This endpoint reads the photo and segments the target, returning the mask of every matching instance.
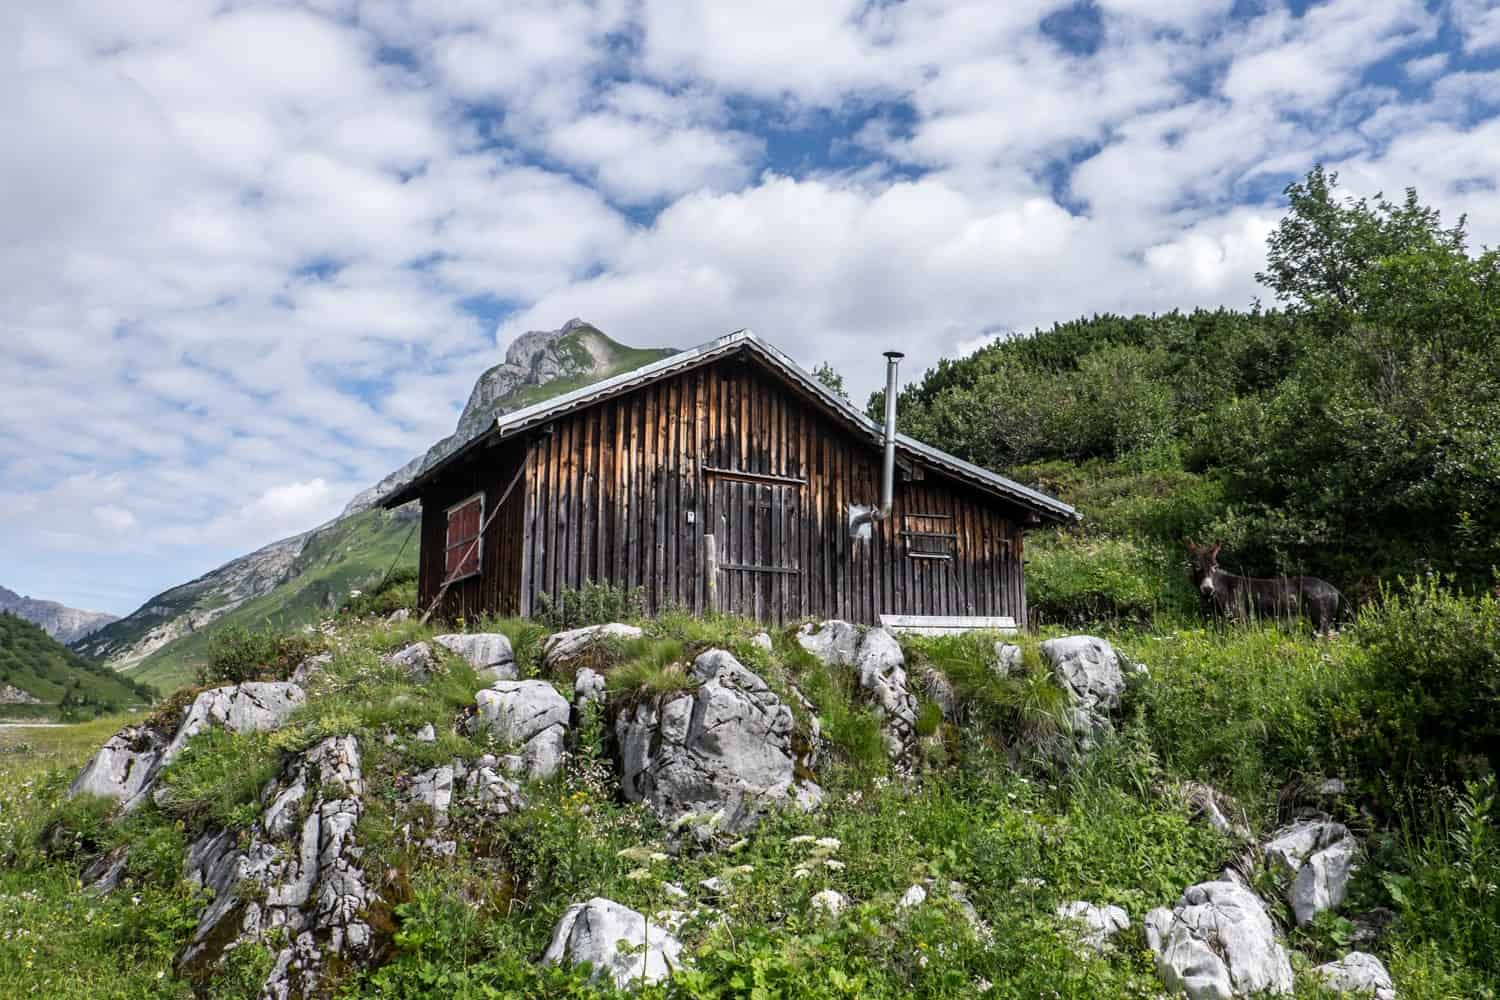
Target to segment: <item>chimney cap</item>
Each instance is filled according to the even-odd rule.
[[[891,350],[883,353],[885,357],[892,360],[898,360],[903,358],[906,356],[902,351]]]

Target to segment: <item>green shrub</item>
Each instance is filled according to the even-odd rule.
[[[1028,549],[1026,580],[1028,611],[1033,624],[1089,625],[1097,623],[1150,625],[1165,597],[1184,588],[1170,578],[1169,558],[1149,543],[1113,538],[1092,538],[1061,532],[1036,537]]]
[[[266,733],[237,734],[214,727],[190,739],[179,755],[164,769],[157,784],[160,809],[196,830],[214,827],[239,829],[248,827],[260,813],[260,793],[278,771],[279,756]]]
[[[581,589],[562,588],[555,596],[544,592],[537,595],[537,605],[534,614],[536,620],[551,630],[559,631],[612,622],[629,621],[640,618],[644,611],[644,594],[641,588],[628,589],[611,585],[588,582]]]
[[[1067,696],[1042,665],[1036,647],[1028,641],[1023,647],[1022,664],[1005,677],[996,671],[995,644],[1004,637],[995,632],[974,632],[930,637],[904,637],[903,646],[913,667],[929,667],[942,675],[952,687],[960,721],[1009,745],[1051,746],[1064,731]]]
[[[340,610],[344,613],[357,616],[368,615],[385,617],[400,609],[415,610],[418,596],[418,570],[414,567],[402,567],[391,572],[373,590],[362,592],[346,601]]]
[[[1488,594],[1465,596],[1444,587],[1439,580],[1431,578],[1385,594],[1382,601],[1362,609],[1353,634],[1368,655],[1357,702],[1343,720],[1354,767],[1366,777],[1388,775],[1398,786],[1451,785],[1500,767],[1500,599]]]
[[[197,670],[197,682],[201,686],[242,683],[248,681],[285,680],[304,659],[322,650],[325,643],[320,635],[301,633],[284,634],[270,629],[252,631],[242,626],[232,625],[216,631],[210,641],[207,661]]]
[[[1406,816],[1391,856],[1378,859],[1388,870],[1381,880],[1400,917],[1403,937],[1410,942],[1437,943],[1469,966],[1500,976],[1500,830],[1500,815],[1494,774],[1469,783],[1463,792],[1440,804],[1421,806]]]

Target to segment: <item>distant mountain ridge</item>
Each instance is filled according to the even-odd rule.
[[[72,608],[58,602],[23,596],[0,585],[0,612],[8,612],[40,626],[50,636],[64,644],[73,643],[117,620],[117,616],[105,613]]]
[[[373,585],[392,568],[415,567],[417,542],[411,537],[419,512],[414,504],[391,512],[375,509],[380,498],[410,481],[427,465],[441,459],[484,430],[498,416],[675,353],[669,349],[639,349],[616,343],[591,323],[575,318],[556,330],[525,332],[508,347],[504,361],[480,374],[452,434],[352,498],[337,518],[312,530],[273,543],[152,598],[133,613],[73,642],[75,649],[167,691],[190,678],[214,631],[230,624],[260,627],[270,621],[285,625],[309,621],[336,608],[351,589]]]

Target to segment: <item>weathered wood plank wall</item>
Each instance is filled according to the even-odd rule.
[[[418,580],[419,605],[425,610],[441,591],[445,565],[446,508],[482,490],[485,495],[485,515],[488,519],[525,460],[526,448],[521,442],[482,450],[475,458],[449,473],[423,493]],[[481,574],[452,583],[435,613],[444,619],[475,618],[487,613],[510,615],[520,611],[523,548],[517,543],[522,536],[526,481],[522,479],[483,532]]]
[[[1021,539],[1013,511],[1000,501],[931,473],[925,480],[898,482],[894,516],[876,525],[870,541],[850,541],[846,530],[848,503],[878,503],[880,454],[756,365],[731,360],[666,379],[555,420],[529,442],[525,455],[524,507],[502,544],[517,546],[518,609],[530,614],[539,595],[599,582],[643,590],[649,612],[675,607],[706,611],[703,535],[717,536],[720,608],[778,623],[811,614],[872,623],[883,613],[1025,616]],[[424,519],[424,552],[442,550],[441,527]],[[424,509],[432,510],[440,500],[424,496]],[[491,531],[485,545],[501,544]]]

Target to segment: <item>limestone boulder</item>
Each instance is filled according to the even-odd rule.
[[[574,661],[584,657],[603,643],[628,641],[641,638],[643,634],[641,628],[621,623],[610,623],[554,633],[544,640],[542,651],[544,668],[551,672],[561,671]]]
[[[1317,966],[1313,971],[1314,976],[1326,987],[1346,995],[1367,996],[1380,1000],[1396,1000],[1396,992],[1390,974],[1379,958],[1370,954],[1356,951],[1348,954],[1338,961]]]
[[[1125,684],[1119,658],[1108,641],[1092,636],[1080,635],[1047,640],[1040,645],[1040,652],[1057,682],[1068,695],[1070,704],[1068,717],[1074,736],[1086,745],[1110,729],[1110,713],[1119,707]]]
[[[903,651],[895,638],[887,629],[877,628],[868,631],[857,651],[855,663],[859,685],[872,704],[882,723],[883,737],[889,757],[898,762],[909,760],[917,742],[916,725],[919,706],[918,699],[909,687]]]
[[[1325,817],[1300,820],[1280,829],[1262,849],[1268,863],[1289,879],[1286,895],[1299,925],[1307,924],[1321,911],[1338,907],[1343,903],[1358,856],[1358,844],[1345,826]]]
[[[557,771],[563,760],[570,714],[569,702],[550,684],[540,680],[498,681],[475,695],[479,714],[470,722],[475,730],[486,730],[501,744],[514,752],[500,759],[507,771],[533,779],[550,777]]]
[[[614,721],[621,762],[623,794],[628,801],[645,801],[668,823],[690,815],[713,816],[719,830],[746,829],[765,805],[791,801],[810,807],[822,797],[816,785],[797,779],[793,713],[762,679],[725,650],[711,650],[699,655],[691,670],[700,687],[657,701],[644,701],[622,711]]]
[[[75,778],[69,788],[69,796],[84,794],[99,796],[121,802],[139,801],[155,780],[170,740],[169,736],[152,726],[127,726],[108,739]]]
[[[517,675],[514,653],[509,638],[502,633],[475,633],[471,634],[447,634],[434,637],[434,643],[460,656],[473,668],[480,679],[487,683],[497,680],[514,680]]]
[[[437,656],[428,642],[416,642],[408,645],[396,652],[383,657],[383,663],[401,669],[408,678],[418,683],[426,682],[438,671],[440,664]]]
[[[575,709],[581,712],[586,704],[602,705],[606,700],[607,691],[605,677],[592,669],[585,667],[579,669],[575,677],[573,702]]]
[[[295,684],[304,686],[331,664],[333,660],[333,654],[329,652],[323,652],[306,658],[299,663],[288,680]]]
[[[306,700],[305,692],[299,685],[289,682],[246,682],[240,684],[216,688],[201,692],[194,700],[165,755],[164,764],[174,758],[191,738],[212,727],[223,728],[235,733],[277,730]]]
[[[1293,990],[1293,976],[1287,952],[1276,937],[1275,927],[1257,895],[1235,881],[1213,881],[1189,887],[1173,909],[1159,908],[1145,916],[1146,937],[1160,975],[1170,990],[1184,992],[1192,1000],[1229,1000],[1261,993],[1284,994]]]
[[[595,978],[608,976],[619,989],[659,982],[680,964],[681,944],[660,922],[648,923],[643,914],[603,897],[596,897],[586,902],[570,906],[556,927],[542,961],[547,964],[590,964]]]
[[[1003,641],[996,641],[994,645],[994,659],[991,665],[991,671],[997,676],[1003,678],[1008,677],[1021,669],[1023,661],[1023,652],[1020,646]]]
[[[519,786],[500,772],[500,761],[493,755],[486,754],[473,761],[455,759],[450,763],[420,771],[403,780],[400,786],[400,799],[408,814],[408,821],[403,828],[404,838],[436,853],[450,856],[456,853],[457,843],[448,832],[452,820],[451,811],[454,803],[461,803],[482,816],[502,816],[525,808],[525,798]]]
[[[1079,940],[1088,947],[1098,952],[1106,951],[1113,938],[1130,927],[1130,918],[1123,908],[1113,905],[1098,905],[1084,901],[1075,901],[1058,905],[1057,912],[1059,918],[1073,923],[1079,930]]]
[[[826,621],[819,625],[809,623],[802,626],[795,635],[799,645],[826,665],[835,666],[854,666],[860,646],[860,635],[857,627],[845,621],[835,619]]]

